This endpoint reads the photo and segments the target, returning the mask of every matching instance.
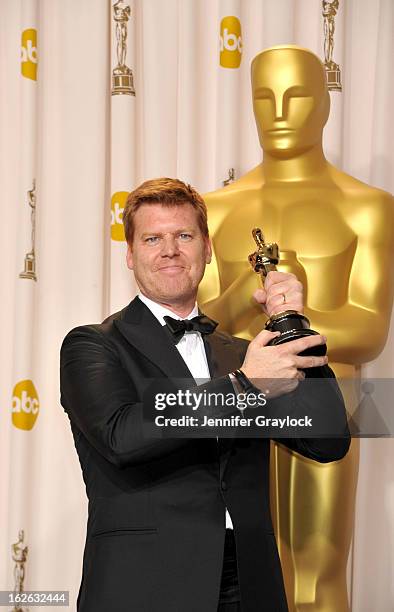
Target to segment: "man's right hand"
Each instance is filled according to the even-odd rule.
[[[298,354],[309,348],[326,343],[326,338],[321,335],[306,336],[277,346],[266,346],[272,339],[279,335],[279,332],[271,332],[263,329],[250,343],[241,369],[254,385],[265,392],[269,391],[270,397],[276,397],[294,390],[305,377],[304,369],[325,366],[328,362],[327,356],[302,356]]]

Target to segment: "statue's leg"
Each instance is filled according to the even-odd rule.
[[[329,30],[327,22],[327,20],[325,17],[324,22],[324,51],[325,61],[328,62],[329,60]]]
[[[121,64],[122,66],[126,64],[127,44],[126,45],[127,37],[127,28],[126,24],[122,23],[121,26],[121,41],[122,39],[121,46]]]
[[[122,42],[121,29],[119,23],[117,23],[116,26],[116,33],[117,49],[117,53],[118,65],[121,65],[122,47]]]
[[[271,495],[274,521],[283,568],[290,612],[349,612],[346,581],[346,570],[353,530],[354,507],[358,469],[359,441],[353,439],[350,451],[343,460],[328,464],[319,464],[294,453],[279,445],[274,445],[271,464],[272,488]]]
[[[329,62],[330,64],[333,60],[334,37],[335,27],[335,23],[333,18],[332,17],[329,21]]]

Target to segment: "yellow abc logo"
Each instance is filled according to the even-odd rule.
[[[33,28],[22,31],[21,54],[21,71],[23,76],[33,80],[37,80],[37,31]]]
[[[122,191],[120,192],[115,192],[111,199],[111,236],[112,240],[119,241],[125,241],[124,227],[122,220],[123,212],[129,192]]]
[[[39,412],[39,401],[37,392],[33,383],[31,380],[22,380],[16,384],[13,391],[12,404],[12,424],[19,429],[26,430],[30,430],[33,428]]]
[[[221,20],[220,29],[220,65],[226,68],[238,68],[241,62],[243,46],[242,43],[241,24],[238,18],[234,16],[226,16]]]

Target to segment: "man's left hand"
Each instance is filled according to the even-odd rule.
[[[277,271],[270,271],[265,279],[264,288],[259,289],[253,294],[256,301],[260,303],[265,313],[268,317],[286,310],[294,310],[302,314],[304,309],[303,296],[303,287],[301,283],[293,273],[285,273]]]

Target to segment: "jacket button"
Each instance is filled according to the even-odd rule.
[[[221,481],[221,489],[224,491],[228,490],[227,489],[227,485],[225,481]]]

